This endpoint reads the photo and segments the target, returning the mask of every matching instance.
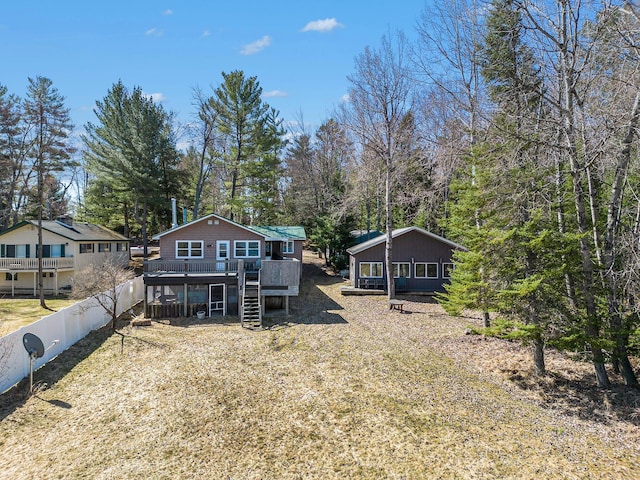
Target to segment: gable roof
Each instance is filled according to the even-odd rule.
[[[298,240],[303,241],[307,239],[304,227],[300,226],[251,226],[250,229],[266,236],[266,240],[276,241],[280,240],[281,241]]]
[[[443,237],[439,236],[421,228],[414,226],[392,230],[392,238],[398,237],[410,232],[414,231],[424,235],[435,240],[443,243],[455,249],[466,250],[466,248]],[[350,255],[354,255],[375,246],[386,242],[386,235],[381,235],[379,236],[347,249],[347,251]]]
[[[75,222],[71,225],[58,220],[42,220],[42,229],[73,241],[129,241],[128,238],[103,226],[81,222]],[[4,231],[0,232],[0,236],[19,229],[27,225],[32,225],[37,228],[38,224],[37,220],[24,220]]]
[[[205,216],[191,221],[176,227],[170,229],[160,233],[152,237],[153,240],[158,240],[162,237],[166,235],[188,227],[199,222],[205,221],[210,219],[214,219],[226,222],[230,224],[256,234],[266,237],[265,235],[252,229],[251,228],[235,222],[231,220],[215,214],[210,214]]]

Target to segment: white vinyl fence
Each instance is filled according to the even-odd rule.
[[[28,332],[37,335],[42,341],[46,350],[44,357],[34,360],[34,371],[41,367],[91,332],[104,326],[112,319],[93,297],[72,305],[45,317],[10,334],[0,338],[0,393],[4,392],[29,375],[30,367],[30,359],[23,345],[23,335]],[[118,309],[118,314],[128,310],[143,299],[144,286],[142,275],[119,286]]]

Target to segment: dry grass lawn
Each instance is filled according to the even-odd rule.
[[[124,348],[121,352],[121,336],[96,331],[34,376],[50,385],[25,401],[25,385],[0,397],[0,478],[271,479],[571,478],[640,478],[640,407],[637,394],[621,389],[604,392],[593,389],[590,366],[549,354],[550,377],[538,382],[531,376],[528,353],[517,345],[464,335],[466,326],[479,320],[448,317],[439,307],[416,297],[407,297],[406,314],[389,311],[382,297],[341,297],[339,280],[308,266],[301,296],[292,301],[291,317],[272,320],[264,331],[243,330],[237,321],[194,321],[156,322],[150,327],[123,326]]]
[[[49,310],[42,308],[38,298],[0,298],[0,337],[36,321],[43,317],[51,314],[77,302],[77,300],[62,298],[47,298],[46,303]]]

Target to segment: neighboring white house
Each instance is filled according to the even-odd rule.
[[[100,225],[76,222],[66,218],[53,221],[49,220],[42,221],[43,237],[43,285],[46,294],[58,294],[60,289],[69,289],[73,282],[74,272],[79,271],[91,264],[101,263],[108,257],[125,266],[129,263],[129,239]],[[13,295],[17,293],[30,293],[37,294],[38,278],[38,229],[36,220],[25,220],[0,233],[0,291],[9,292]]]

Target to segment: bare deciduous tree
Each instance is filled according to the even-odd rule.
[[[118,306],[121,293],[119,286],[135,277],[133,271],[126,267],[111,259],[106,259],[104,262],[92,264],[76,274],[74,281],[72,292],[72,296],[77,299],[84,299],[92,297],[104,310],[107,314],[111,316],[111,327],[114,332],[116,329],[116,322],[118,314]]]

